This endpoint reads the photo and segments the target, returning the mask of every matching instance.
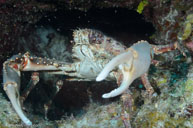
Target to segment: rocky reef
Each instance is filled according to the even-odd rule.
[[[93,81],[86,82],[84,81],[67,81],[69,77],[50,74],[40,72],[40,81],[35,88],[31,91],[29,96],[23,104],[23,110],[33,123],[32,127],[62,127],[71,128],[75,127],[80,128],[109,127],[120,128],[129,127],[136,128],[140,127],[159,128],[169,128],[174,127],[193,128],[193,66],[192,62],[193,52],[193,0],[107,0],[103,1],[95,0],[55,0],[54,2],[49,0],[25,0],[21,1],[9,0],[0,0],[0,66],[2,71],[3,62],[15,54],[29,52],[36,56],[52,58],[66,62],[72,62],[72,50],[73,42],[72,40],[73,30],[81,28],[89,28],[101,31],[119,41],[128,47],[139,40],[146,40],[152,44],[159,45],[171,44],[177,42],[178,46],[177,50],[159,55],[155,55],[154,59],[158,60],[161,63],[157,66],[151,65],[149,72],[149,80],[155,91],[151,99],[146,98],[143,94],[145,89],[140,80],[138,78],[130,87],[129,95],[126,99],[128,101],[125,109],[124,98],[118,97],[111,99],[103,99],[101,95],[112,90],[117,86],[115,81],[105,81],[100,83]],[[2,87],[0,90],[0,127],[26,127],[19,118],[12,107]],[[30,79],[31,72],[22,72],[21,77],[21,92],[24,91]],[[58,80],[62,80],[63,86],[58,91],[56,84]],[[122,115],[124,110],[127,115]],[[2,81],[2,72],[0,80]]]

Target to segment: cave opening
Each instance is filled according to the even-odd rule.
[[[92,8],[91,9],[85,12],[84,11],[74,10],[58,10],[55,12],[50,12],[43,17],[36,25],[41,26],[47,26],[51,27],[59,32],[63,34],[67,34],[70,38],[72,36],[71,32],[75,29],[82,28],[86,28],[95,29],[101,31],[106,34],[113,37],[118,40],[121,41],[126,44],[129,43],[134,43],[139,40],[143,39],[144,40],[148,40],[149,42],[149,36],[151,36],[155,31],[154,27],[153,27],[152,23],[145,21],[145,20],[144,16],[138,13],[134,10],[130,10],[123,8],[106,8],[102,9]]]
[[[71,45],[69,41],[73,39],[72,34],[73,30],[78,29],[87,28],[94,29],[98,30],[111,37],[121,42],[128,47],[134,43],[140,40],[147,40],[151,42],[149,38],[155,31],[153,25],[149,22],[145,21],[144,17],[135,11],[121,8],[117,8],[99,9],[94,8],[85,12],[76,10],[64,10],[60,9],[54,12],[50,12],[43,16],[43,18],[37,22],[34,26],[35,29],[44,28],[43,32],[41,31],[37,34],[43,34],[44,38],[49,38],[50,33],[54,32],[49,30],[52,29],[61,35],[67,37],[67,45]],[[49,76],[47,80],[48,81],[44,80],[45,76],[40,74],[41,79],[37,86],[33,89],[26,101],[32,104],[36,114],[41,113],[45,110],[37,110],[43,106],[46,101],[50,96],[53,89],[54,83],[57,80],[63,80],[64,84],[62,88],[57,95],[53,98],[53,102],[52,106],[47,115],[49,120],[58,120],[67,116],[71,116],[72,113],[75,116],[81,116],[85,111],[85,106],[93,102],[101,104],[109,103],[118,99],[119,98],[106,99],[102,99],[101,95],[112,90],[117,87],[116,82],[106,82],[96,83],[95,81],[91,82],[73,82],[65,81],[66,76]],[[25,80],[24,79],[22,85],[26,85],[30,75],[24,75],[29,77]],[[66,48],[71,48],[70,46]],[[24,50],[26,48],[21,48]],[[33,52],[33,48],[31,51]]]

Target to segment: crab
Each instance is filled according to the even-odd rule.
[[[3,67],[3,88],[11,102],[13,107],[18,115],[25,124],[29,126],[33,123],[26,117],[21,108],[23,102],[26,98],[32,89],[39,81],[39,76],[38,71],[48,72],[52,74],[57,74],[66,75],[72,77],[67,80],[86,81],[101,81],[105,79],[110,81],[112,80],[116,80],[119,87],[109,93],[102,95],[103,98],[109,98],[124,94],[131,84],[136,78],[141,77],[144,85],[146,89],[148,95],[151,96],[154,91],[148,79],[148,75],[147,73],[151,63],[157,64],[157,62],[153,60],[153,54],[159,54],[176,49],[178,45],[175,43],[169,45],[165,45],[159,46],[150,44],[144,40],[139,41],[128,48],[118,41],[112,38],[105,35],[101,32],[96,30],[90,29],[77,29],[79,30],[74,30],[73,35],[74,39],[72,43],[74,44],[72,51],[73,62],[63,62],[58,60],[33,56],[27,51],[24,55],[20,54],[12,56],[11,58],[4,62]],[[24,71],[31,71],[33,72],[30,84],[31,87],[29,88],[20,96],[20,74]],[[61,88],[62,82],[60,81],[55,85]]]

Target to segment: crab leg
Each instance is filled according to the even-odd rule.
[[[31,78],[31,79],[27,87],[22,94],[20,100],[22,104],[28,96],[32,89],[36,86],[39,81],[39,73],[37,72],[33,72]]]
[[[61,89],[63,85],[64,84],[62,80],[60,80],[56,82],[56,84],[55,88],[56,86],[55,91],[47,102],[48,103],[44,104],[45,116],[46,121],[48,118],[47,119],[47,114],[49,110],[51,105],[52,105],[52,102],[55,97],[57,94]]]
[[[153,49],[155,54],[161,54],[162,53],[171,51],[177,49],[179,47],[177,42],[175,42],[175,43],[167,45],[158,45],[160,46],[156,45],[151,45]]]
[[[22,65],[22,69],[20,70],[25,71],[54,71],[61,70],[58,67],[62,66],[63,63],[59,62],[57,62],[54,60],[46,58],[34,57],[30,56],[30,55],[28,52],[24,54],[22,59],[23,59]]]
[[[30,125],[32,125],[32,123],[24,114],[21,108],[20,97],[19,91],[20,89],[20,72],[23,71],[55,71],[62,70],[57,67],[63,66],[61,65],[64,63],[57,62],[53,60],[44,58],[33,57],[28,53],[26,53],[22,56],[20,53],[19,55],[15,55],[8,60],[4,62],[3,67],[3,86],[5,91],[11,102],[13,107],[18,115],[25,124],[29,126]],[[26,92],[28,93],[27,96],[29,93],[29,91]],[[34,81],[32,82],[36,82],[38,81]],[[34,85],[37,83],[33,83]]]
[[[148,79],[148,74],[146,73],[142,75],[141,78],[142,82],[144,85],[146,89],[147,95],[150,99],[151,97],[154,92],[154,90],[150,83]]]
[[[14,71],[14,69],[9,67],[7,62],[4,63],[3,76],[3,81],[4,89],[12,104],[15,110],[21,119],[25,124],[29,126],[32,125],[32,122],[26,117],[21,109],[21,107],[19,99],[19,95],[20,81],[20,72],[18,71]]]
[[[125,128],[131,128],[131,122],[130,124],[131,116],[132,109],[133,103],[134,101],[130,91],[128,88],[123,94],[121,97],[122,104],[123,108],[121,112],[121,118],[125,126]]]

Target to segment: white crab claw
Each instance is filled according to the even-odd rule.
[[[11,102],[13,107],[21,119],[25,124],[29,126],[33,124],[32,123],[24,114],[21,108],[19,98],[18,98],[19,96],[17,88],[13,85],[11,84],[7,84],[6,87],[6,92]]]
[[[117,66],[119,65],[119,67],[121,70],[123,75],[123,79],[121,85],[116,89],[115,89],[109,93],[104,94],[102,97],[104,98],[108,98],[117,96],[123,93],[135,79],[139,77],[148,71],[151,61],[151,48],[150,44],[146,41],[140,41],[129,48],[126,52],[119,55],[112,59],[104,68],[101,72],[96,79],[96,81],[100,81],[106,78],[111,70]]]
[[[132,57],[132,52],[130,51],[123,53],[117,56],[110,61],[104,68],[97,77],[96,80],[97,81],[101,81],[105,79],[108,75],[110,71],[111,71],[117,66],[131,59]]]
[[[25,124],[29,126],[33,124],[32,123],[24,114],[21,108],[20,102],[19,98],[20,98],[19,92],[20,84],[20,72],[15,70],[14,69],[9,67],[9,66],[5,61],[4,65],[3,74],[3,83],[4,89],[7,95],[10,100],[13,107],[18,115]]]
[[[103,98],[109,98],[117,96],[123,93],[129,86],[133,81],[132,76],[131,78],[130,72],[125,71],[124,67],[122,66],[124,65],[121,65],[119,66],[122,71],[123,75],[123,79],[121,84],[120,87],[115,89],[108,93],[102,95]]]

